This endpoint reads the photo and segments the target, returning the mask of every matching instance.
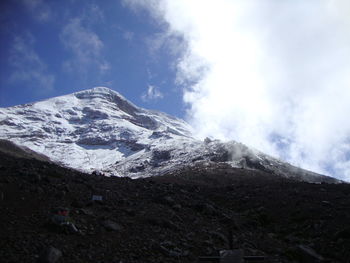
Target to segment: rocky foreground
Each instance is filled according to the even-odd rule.
[[[263,172],[243,169],[235,169],[224,164],[199,164],[195,167],[164,176],[145,179],[114,178],[98,175],[84,174],[57,166],[51,163],[25,158],[18,158],[0,151],[0,262],[125,262],[199,262],[199,257],[218,255],[219,250],[228,248],[228,232],[232,230],[234,246],[243,249],[246,256],[265,256],[265,262],[350,262],[350,184],[315,184],[298,182],[273,176]],[[70,219],[79,231],[75,232],[52,225],[50,219],[53,210],[58,207],[65,207],[70,209]],[[102,200],[92,200],[93,195],[102,197]]]

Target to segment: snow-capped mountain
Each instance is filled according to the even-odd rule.
[[[98,170],[108,175],[127,176],[134,178],[163,174],[188,165],[207,165],[211,163],[226,162],[235,167],[261,170],[285,177],[293,177],[308,181],[336,181],[334,179],[294,167],[236,142],[223,143],[217,140],[208,140],[202,141],[195,139],[190,126],[184,121],[160,112],[143,109],[136,106],[115,91],[104,87],[99,87],[34,103],[0,109],[0,139],[10,140],[18,145],[25,146],[38,153],[46,155],[53,161],[65,166],[89,172]]]

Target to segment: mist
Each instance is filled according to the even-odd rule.
[[[201,139],[208,136],[224,140],[235,140],[298,166],[345,180],[350,180],[350,122],[348,116],[350,112],[350,18],[350,4],[347,0],[287,1],[266,0],[262,1],[206,0],[162,0],[158,1],[124,0],[125,4],[134,9],[147,9],[163,31],[163,37],[169,38],[167,45],[177,44],[179,38],[184,41],[175,64],[177,75],[176,83],[183,88],[183,99],[188,108],[187,117]],[[172,51],[177,48],[169,47]]]

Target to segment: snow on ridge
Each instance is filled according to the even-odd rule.
[[[191,127],[184,121],[161,112],[148,110],[135,106],[116,91],[103,87],[98,87],[91,89],[28,104],[5,108],[0,108],[0,139],[6,139],[45,155],[57,163],[87,172],[98,170],[108,175],[127,176],[134,178],[163,174],[170,171],[201,162],[205,163],[226,162],[235,167],[250,169],[257,169],[286,177],[290,176],[299,177],[304,180],[315,181],[319,180],[320,176],[288,165],[236,142],[224,143],[217,140],[209,140],[201,141],[194,139]]]
[[[140,108],[128,101],[116,91],[103,87],[95,88],[28,104],[0,109],[0,124],[2,128],[0,132],[0,138],[11,140],[20,145],[24,145],[38,152],[51,157],[51,159],[64,165],[86,171],[91,171],[95,169],[109,171],[110,174],[121,174],[115,171],[123,166],[123,162],[134,158],[137,153],[149,151],[164,145],[176,145],[180,139],[189,140],[191,134],[188,123],[158,112],[150,111]]]

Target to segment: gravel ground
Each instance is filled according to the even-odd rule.
[[[234,247],[241,248],[247,256],[257,255],[265,257],[265,262],[350,262],[350,184],[312,184],[283,179],[260,171],[240,169],[235,169],[223,163],[203,165],[181,170],[169,175],[144,179],[115,178],[81,173],[52,164],[31,159],[22,159],[0,152],[0,262],[117,262],[199,262],[198,257],[219,255],[217,251],[228,248],[229,233],[232,233]],[[50,220],[56,207],[65,207],[69,209],[69,219],[79,231],[74,233],[66,227],[54,225]],[[102,201],[92,201],[92,195],[102,196]]]

